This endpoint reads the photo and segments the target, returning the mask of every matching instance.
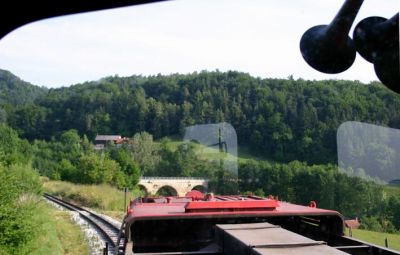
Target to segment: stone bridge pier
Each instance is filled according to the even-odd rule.
[[[138,184],[140,188],[144,190],[148,194],[155,194],[162,190],[168,190],[173,195],[184,196],[188,192],[192,190],[207,191],[208,187],[209,180],[205,178],[185,177],[141,177],[141,178]]]

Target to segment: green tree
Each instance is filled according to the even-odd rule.
[[[141,173],[144,175],[151,175],[160,160],[159,151],[159,146],[153,140],[152,135],[146,132],[141,132],[134,135],[133,140],[133,156],[134,160],[138,163],[141,169]]]
[[[117,162],[106,157],[98,154],[93,153],[91,154],[82,156],[79,161],[78,168],[81,172],[81,181],[84,183],[95,183],[93,184],[107,183],[112,184],[113,177],[118,174],[119,174],[120,168]]]
[[[130,188],[134,187],[139,182],[140,176],[140,170],[139,166],[133,159],[133,154],[129,148],[129,147],[125,145],[119,148],[117,147],[113,147],[110,151],[110,157],[118,163],[121,169],[121,173],[123,173],[123,175],[119,174],[118,178],[126,178],[126,185]],[[121,179],[117,182],[122,183]]]

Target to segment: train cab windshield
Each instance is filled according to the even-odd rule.
[[[0,40],[0,160],[0,175],[5,180],[17,180],[28,171],[21,187],[19,195],[0,195],[0,204],[21,205],[32,194],[38,196],[44,191],[73,203],[99,211],[122,222],[114,250],[115,254],[279,254],[284,251],[300,254],[370,254],[400,254],[400,110],[398,16],[398,1],[358,0],[334,1],[303,0],[299,1],[225,1],[176,0],[63,16],[34,22],[11,32]],[[10,254],[24,243],[10,244],[3,240],[0,226],[0,249]],[[13,235],[11,223],[16,219],[5,218],[4,238]],[[0,208],[0,218],[10,210]]]

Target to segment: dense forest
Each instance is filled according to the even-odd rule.
[[[6,106],[7,105],[12,106],[16,106],[23,105],[28,103],[32,103],[38,98],[47,94],[47,88],[35,86],[30,83],[23,81],[8,71],[0,69],[0,105]]]
[[[287,201],[303,204],[315,199],[320,207],[338,210],[348,217],[362,217],[365,226],[370,229],[386,231],[400,231],[400,197],[386,193],[383,186],[354,177],[350,177],[338,171],[336,134],[340,125],[347,121],[357,121],[395,128],[400,128],[400,96],[390,91],[379,83],[363,84],[359,82],[338,80],[312,81],[288,79],[259,79],[244,73],[215,71],[188,74],[158,75],[154,76],[108,77],[96,82],[88,82],[58,89],[46,89],[28,84],[6,72],[0,72],[1,93],[6,95],[0,102],[0,164],[3,174],[10,173],[15,166],[27,166],[31,172],[57,180],[63,180],[78,183],[108,183],[121,188],[135,186],[140,176],[207,176],[211,178],[211,189],[217,193],[248,192],[263,195],[274,194]],[[192,143],[182,144],[176,148],[171,149],[169,137],[180,137],[189,125],[228,122],[236,129],[239,147],[246,148],[254,158],[239,163],[238,183],[230,183],[231,177],[216,160],[208,161],[198,157]],[[131,138],[133,146],[109,146],[106,150],[94,151],[92,142],[97,134],[118,134]]]
[[[11,107],[9,102],[1,104],[8,123],[20,136],[32,141],[36,139],[49,140],[70,129],[76,129],[80,135],[87,135],[91,141],[96,134],[120,134],[131,138],[137,132],[146,131],[150,133],[157,139],[167,136],[182,134],[185,127],[196,124],[228,122],[236,129],[239,145],[247,146],[253,152],[275,161],[288,162],[295,160],[305,161],[310,164],[337,163],[336,134],[338,128],[344,121],[358,121],[396,128],[400,128],[400,97],[378,83],[365,84],[355,81],[329,80],[323,81],[313,81],[286,79],[264,79],[256,78],[244,73],[215,71],[188,74],[184,75],[176,74],[165,76],[160,75],[147,77],[140,76],[124,77],[108,77],[96,82],[89,82],[59,89],[49,89],[44,96],[39,96],[32,102]],[[28,90],[18,96],[24,98],[31,96]]]

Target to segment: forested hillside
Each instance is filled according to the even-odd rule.
[[[39,87],[31,84],[27,82],[23,81],[8,71],[0,69],[0,123],[6,122],[12,117],[11,114],[14,114],[16,107],[23,107],[24,105],[31,104],[38,98],[47,94],[47,89],[43,87]]]
[[[36,99],[46,94],[47,90],[45,87],[41,87],[33,85],[20,79],[8,71],[0,69],[0,105],[4,105],[8,104],[14,106],[26,104],[31,103]]]
[[[37,139],[50,139],[69,129],[76,129],[81,135],[85,134],[92,140],[96,134],[120,134],[129,137],[140,131],[147,131],[157,139],[166,136],[179,134],[188,126],[196,124],[226,122],[231,123],[237,131],[239,145],[244,145],[250,148],[252,152],[275,161],[288,162],[295,160],[305,161],[309,163],[337,163],[336,154],[336,134],[338,126],[346,121],[359,121],[397,128],[400,127],[400,96],[388,90],[378,83],[365,84],[355,81],[328,80],[324,81],[313,81],[286,79],[258,79],[244,73],[215,71],[183,75],[177,74],[165,76],[160,75],[147,77],[140,76],[124,77],[107,77],[98,82],[89,82],[59,89],[50,89],[45,97],[38,97],[33,104],[21,105],[14,108],[7,108],[8,124],[18,131],[21,136],[30,140]]]

